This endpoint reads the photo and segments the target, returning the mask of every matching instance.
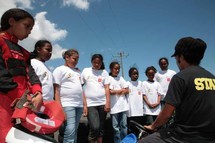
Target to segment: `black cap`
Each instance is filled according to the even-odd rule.
[[[207,46],[205,42],[202,40],[198,38],[194,39],[196,38],[188,37],[183,37],[185,38],[181,38],[177,43],[175,47],[175,51],[173,55],[170,57],[175,57],[176,55],[193,56],[197,58],[202,59]]]

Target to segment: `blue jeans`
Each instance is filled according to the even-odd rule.
[[[83,109],[82,107],[73,107],[69,106],[67,107],[63,107],[67,117],[67,119],[64,124],[65,126],[64,134],[63,143],[76,143],[77,141],[77,131],[80,119],[82,115]]]
[[[147,123],[145,124],[150,125],[156,120],[157,116],[158,115],[145,115]]]
[[[104,125],[106,117],[106,112],[104,110],[104,105],[99,105],[101,106],[96,106],[88,107],[88,114],[87,118],[88,116],[89,128],[90,128],[89,133],[88,139],[89,141],[91,140],[98,141],[96,140],[100,137],[103,137],[104,133]]]
[[[114,114],[111,115],[112,121],[113,130],[114,136],[114,143],[120,143],[123,138],[127,135],[127,118],[126,111],[124,112],[122,112]]]

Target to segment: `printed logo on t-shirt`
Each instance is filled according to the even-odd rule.
[[[45,72],[44,71],[43,78],[47,77],[48,80],[48,74],[49,73]]]
[[[167,81],[170,82],[171,78],[167,77]]]
[[[72,76],[72,74],[70,72],[68,75],[68,78],[71,78]]]
[[[196,90],[199,90],[197,91],[202,90],[215,90],[215,79],[209,78],[195,78],[194,81],[195,86]]]
[[[98,79],[98,82],[102,82],[102,78],[100,76]]]

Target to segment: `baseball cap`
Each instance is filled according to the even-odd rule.
[[[202,39],[190,37],[184,37],[180,39],[177,43],[175,47],[175,51],[173,55],[170,57],[175,57],[176,55],[193,56],[197,58],[202,59],[207,46],[205,42]]]

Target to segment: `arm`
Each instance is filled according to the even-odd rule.
[[[107,112],[111,111],[110,110],[110,93],[109,84],[106,84],[105,86],[105,90],[106,102],[104,110]]]
[[[88,113],[87,104],[85,93],[83,92],[82,96],[83,100],[83,115],[86,116],[87,116]]]
[[[155,108],[160,105],[161,97],[161,95],[158,95],[157,103],[156,103],[152,105],[153,107],[154,108]]]
[[[143,99],[145,102],[149,107],[150,108],[152,108],[152,106],[150,102],[148,100],[147,96],[143,94]]]
[[[122,91],[121,95],[124,95],[129,94],[129,88],[127,87],[128,88],[123,88]]]
[[[163,109],[160,113],[156,119],[151,125],[145,126],[143,126],[149,130],[155,131],[159,128],[165,124],[166,124],[173,114],[175,110],[175,107],[173,105],[166,103]]]
[[[129,89],[127,88],[121,88],[123,89],[116,90],[110,89],[109,92],[110,90],[110,95],[125,95],[129,93]]]
[[[5,60],[3,58],[2,49],[0,46],[0,91],[6,93],[11,90],[17,87],[18,84],[17,83],[13,81],[13,77],[12,74],[9,73],[5,66]]]
[[[41,83],[38,76],[36,74],[32,66],[29,63],[28,67],[28,71],[29,70],[27,74],[28,74],[29,78],[29,81],[31,85],[30,87],[31,91],[34,95],[38,95],[36,97],[32,99],[32,103],[33,103],[37,110],[39,110],[42,104],[43,100],[42,92],[42,88]]]
[[[54,100],[60,103],[61,106],[60,93],[60,85],[56,84],[54,84]]]
[[[115,90],[111,89],[109,90],[110,94],[111,95],[115,95],[120,94],[120,91],[122,90]]]
[[[61,102],[60,97],[60,85],[54,83],[54,100],[57,101],[62,108],[63,109]],[[64,112],[65,121],[67,118],[66,113]],[[64,111],[65,110],[63,110],[63,111]]]

